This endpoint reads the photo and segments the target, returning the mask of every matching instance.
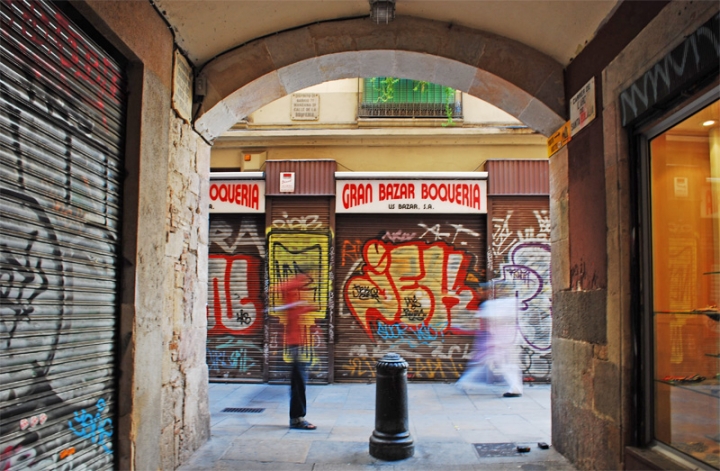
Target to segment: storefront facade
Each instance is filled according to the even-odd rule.
[[[553,345],[553,440],[557,450],[582,467],[601,469],[710,469],[718,467],[718,404],[717,386],[719,337],[717,320],[718,288],[717,188],[716,183],[718,72],[720,58],[717,4],[673,2],[646,5],[658,13],[635,11],[636,15],[649,14],[646,26],[633,33],[619,23],[611,23],[567,70],[568,100],[593,78],[599,111],[597,118],[576,134],[566,148],[551,157],[551,211],[560,216],[553,221],[553,254],[564,254],[553,259],[553,300],[555,311]]]
[[[1,120],[0,166],[3,180],[0,189],[0,263],[2,269],[0,389],[1,439],[0,468],[17,469],[26,466],[53,468],[63,465],[87,468],[109,468],[113,463],[114,444],[112,437],[117,424],[117,345],[120,235],[122,224],[122,180],[127,102],[125,68],[117,53],[103,48],[61,10],[52,4],[2,4],[3,47],[0,58]]]
[[[356,48],[358,41],[333,41],[337,49],[318,49],[318,65],[331,56],[335,69],[303,63],[304,58],[289,57],[285,63],[266,60],[264,69],[249,66],[264,49],[253,42],[216,61],[209,78],[212,94],[199,113],[183,119],[173,105],[173,61],[179,54],[174,28],[152,2],[62,2],[77,9],[79,30],[118,49],[126,81],[124,132],[116,162],[121,162],[119,229],[106,223],[100,239],[94,239],[100,221],[62,206],[43,206],[43,198],[82,203],[101,200],[113,209],[111,187],[97,189],[78,176],[92,161],[76,162],[71,158],[93,149],[82,115],[31,86],[16,88],[27,102],[22,107],[5,81],[21,62],[3,60],[3,158],[7,160],[3,199],[3,299],[24,299],[23,311],[3,310],[4,348],[17,348],[29,356],[22,367],[3,362],[3,408],[3,465],[82,465],[87,457],[88,467],[130,469],[175,469],[208,439],[210,430],[207,391],[207,326],[209,167],[211,141],[243,116],[296,88],[276,85],[278,76],[299,78],[304,86],[342,77],[332,69],[359,73],[372,64],[374,75],[401,73],[439,81],[432,69],[452,78],[458,69],[435,46],[438,36],[454,45],[461,28],[427,20],[399,18],[381,35],[352,21],[324,22],[267,36],[281,50],[296,50],[297,34],[305,32],[313,41],[330,28],[368,39],[388,51],[387,62]],[[692,412],[677,408],[675,397],[704,383],[670,384],[672,377],[709,376],[714,318],[698,311],[716,302],[706,281],[709,234],[707,215],[716,213],[712,182],[710,206],[693,185],[714,176],[713,157],[692,157],[707,174],[653,174],[662,166],[662,144],[686,148],[710,146],[712,135],[677,140],[673,129],[713,103],[702,98],[717,85],[717,71],[705,77],[689,75],[689,83],[670,94],[678,101],[655,103],[663,116],[640,116],[623,124],[623,93],[649,71],[649,98],[659,84],[696,61],[696,49],[712,45],[716,55],[702,61],[717,65],[717,26],[700,29],[718,14],[717,2],[623,2],[571,63],[557,64],[541,77],[535,55],[522,56],[522,70],[510,59],[493,70],[487,62],[468,62],[466,81],[453,86],[500,103],[509,96],[511,113],[548,136],[567,118],[565,104],[593,75],[599,116],[550,160],[553,305],[553,447],[581,469],[679,468],[669,457],[685,459],[688,467],[712,466],[715,447],[707,445],[707,429],[695,428],[689,437],[680,435],[685,424],[665,421]],[[4,1],[3,6],[3,54],[13,48],[8,18],[16,18],[27,51],[52,50],[52,29],[37,16],[47,2]],[[115,404],[98,402],[110,388],[101,388],[87,396],[89,406],[65,411],[55,397],[77,406],[72,397],[90,376],[76,376],[67,353],[87,347],[105,349],[112,343],[113,355],[86,351],[78,361],[109,361],[91,372],[113,379]],[[672,261],[652,252],[655,245],[664,244],[674,253],[691,245],[680,224],[664,226],[663,218],[691,215],[697,255]],[[52,60],[65,56],[72,65],[67,69],[47,67],[20,80],[52,79],[64,85],[81,76],[71,43]],[[247,254],[267,257],[268,208],[248,223],[240,238],[259,248]],[[85,250],[85,242],[100,241],[116,248],[117,267],[97,275],[98,250]],[[32,145],[44,133],[71,129],[77,122],[81,134],[44,142],[43,167],[33,166]],[[694,273],[695,293],[690,298],[662,299],[663,294],[677,295],[675,277],[662,278],[664,265],[685,277]],[[117,297],[93,319],[107,325],[85,324],[82,295],[97,305],[97,295]],[[329,295],[337,296],[337,243],[327,249],[325,286]],[[327,317],[327,372],[334,372],[335,304],[330,302]],[[52,429],[76,417],[98,417],[103,428],[77,428],[52,436]],[[52,152],[69,159],[73,173],[49,172]],[[17,139],[20,128],[33,128],[29,115],[46,120],[38,135]],[[681,57],[666,69],[655,65],[691,37]],[[26,409],[14,409],[22,392],[36,388],[35,402]],[[667,360],[656,351],[666,337],[680,339]],[[112,279],[119,285],[80,291],[81,284]],[[27,196],[41,179],[56,193]],[[246,309],[229,328],[245,327],[252,314]],[[86,345],[67,343],[84,324]],[[328,201],[328,232],[334,240],[333,204]],[[519,75],[536,88],[507,87]],[[44,293],[65,291],[63,303],[40,296]],[[333,182],[327,192],[303,197],[332,199],[335,191]],[[646,156],[627,143],[648,141]],[[26,106],[53,104],[53,112],[32,110]],[[658,212],[656,197],[676,199],[662,201],[669,213]],[[666,196],[652,193],[665,177]],[[712,406],[704,402],[702,419],[712,417]],[[218,244],[234,244],[233,236],[218,236]],[[475,31],[464,29],[462,41],[478,37]],[[25,18],[14,9],[35,5]],[[666,317],[670,320],[655,331],[654,320]],[[112,419],[112,438],[99,442],[109,428]],[[410,22],[421,26],[415,29],[396,27]],[[503,48],[485,48],[487,58]],[[414,47],[412,57],[397,44]],[[93,265],[90,277],[80,270]],[[103,447],[112,442],[111,458]],[[653,317],[652,311],[674,312]],[[206,114],[218,102],[217,113]],[[641,178],[641,161],[648,171]]]
[[[636,170],[638,230],[639,295],[636,300],[640,343],[638,397],[643,420],[639,435],[642,441],[663,452],[708,466],[720,467],[720,376],[720,214],[720,93],[718,89],[718,43],[720,28],[720,14],[716,14],[703,23],[620,94],[622,123],[631,139],[630,156]],[[652,86],[648,79],[659,70],[668,70],[666,78]],[[653,90],[646,103],[638,98],[642,90]]]
[[[511,179],[515,183],[496,186],[495,197],[488,198],[488,180],[494,177],[486,172],[335,172],[335,161],[268,161],[265,172],[218,173],[211,175],[210,196],[211,202],[208,291],[208,362],[211,380],[286,382],[289,355],[284,346],[284,317],[271,286],[299,272],[310,276],[316,309],[305,353],[311,382],[373,381],[376,361],[389,351],[400,352],[409,363],[408,377],[412,381],[455,381],[462,373],[466,363],[472,356],[477,322],[475,315],[481,301],[479,283],[494,279],[512,280],[518,286],[517,343],[518,360],[528,381],[550,381],[550,337],[551,325],[547,161],[514,161],[524,168],[517,172],[495,165],[498,182]],[[490,202],[496,206],[496,214],[487,212]]]
[[[550,236],[551,229],[549,193],[549,167],[547,161],[491,160],[485,164],[489,174],[488,191],[488,210],[489,218],[487,255],[488,279],[513,280],[518,290],[518,299],[522,301],[516,317],[518,330],[516,340],[523,377],[533,381],[550,381],[552,368],[551,338],[552,334],[552,302],[551,249]]]

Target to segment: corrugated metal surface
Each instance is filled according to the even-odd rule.
[[[550,379],[551,363],[551,345],[552,307],[549,197],[494,197],[489,200],[490,229],[492,238],[488,253],[488,266],[493,278],[512,281],[521,302],[517,313],[518,333],[516,337],[521,366],[524,376],[544,381]]]
[[[478,281],[485,279],[486,215],[338,215],[337,219],[336,268],[336,288],[337,310],[335,325],[334,368],[336,381],[366,381],[374,377],[376,361],[389,351],[400,353],[409,364],[408,379],[421,381],[456,381],[471,354],[477,322],[474,318],[480,299],[476,289]]]
[[[2,24],[0,47],[0,251],[0,458],[1,469],[112,469],[115,410],[115,353],[117,312],[118,230],[120,226],[121,177],[125,115],[124,78],[120,66],[47,2],[2,1],[0,5]]]
[[[283,282],[302,272],[312,280],[306,288],[312,292],[312,303],[317,308],[307,315],[306,344],[301,350],[301,354],[308,365],[308,377],[311,382],[329,382],[329,319],[332,295],[332,269],[333,255],[332,250],[331,207],[329,198],[306,197],[302,198],[273,198],[270,205],[270,226],[268,230],[268,279],[269,283],[268,310],[269,315],[267,332],[269,372],[268,381],[289,381],[291,358],[290,352],[285,343],[285,311],[274,308],[282,306],[282,299],[273,290]]]
[[[488,196],[513,195],[549,195],[549,160],[489,160],[486,164],[486,170],[488,174]]]
[[[266,316],[264,287],[266,253],[265,244],[265,215],[221,214],[211,214],[209,232],[207,361],[210,379],[243,379],[259,381],[264,380],[264,327]]]
[[[301,160],[268,160],[265,165],[266,185],[266,195],[271,196],[330,196],[334,195],[335,189],[334,175],[337,163],[333,160],[315,160],[311,161]],[[291,193],[280,192],[280,172],[293,172],[295,176],[295,191]]]

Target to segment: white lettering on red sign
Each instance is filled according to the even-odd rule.
[[[260,193],[259,185],[256,183],[211,183],[209,192],[211,201],[217,201],[229,203],[257,210],[259,209]]]

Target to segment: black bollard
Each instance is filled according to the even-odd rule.
[[[395,461],[411,457],[414,453],[414,445],[408,429],[407,373],[408,364],[401,356],[395,353],[388,353],[376,363],[377,378],[376,387],[376,408],[375,429],[370,438],[369,451],[371,456],[385,461]]]

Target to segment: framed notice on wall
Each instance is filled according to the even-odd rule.
[[[177,49],[174,54],[173,73],[172,106],[181,118],[190,123],[192,109],[193,89],[193,74],[191,66]]]
[[[319,120],[319,94],[309,94],[292,94],[291,117],[292,120]]]
[[[595,119],[596,115],[595,82],[594,77],[584,85],[570,100],[570,120],[571,136],[573,136]]]

